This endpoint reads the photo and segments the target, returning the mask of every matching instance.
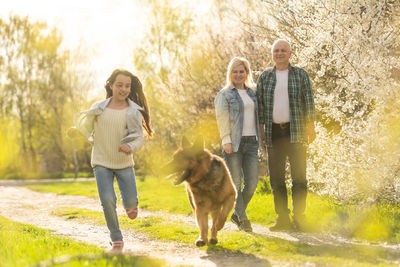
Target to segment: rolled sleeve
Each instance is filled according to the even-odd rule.
[[[81,112],[75,116],[74,121],[76,128],[87,138],[89,142],[93,145],[93,134],[95,117],[94,110],[97,106],[97,103],[94,103],[89,110]]]
[[[222,139],[222,145],[229,144],[227,143],[232,143],[231,137],[229,135],[227,136],[226,137]]]
[[[137,151],[142,147],[144,143],[144,139],[142,123],[142,115],[140,111],[139,110],[135,110],[132,115],[131,113],[127,120],[128,131],[128,135],[120,140],[122,144],[127,144],[131,149],[131,153],[135,153]]]

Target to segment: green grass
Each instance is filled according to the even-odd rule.
[[[27,185],[26,187],[33,190],[43,193],[50,192],[63,195],[78,195],[96,198],[98,197],[97,189],[95,181],[75,181],[73,182],[58,182],[41,184],[37,184]],[[117,191],[119,189],[116,187]]]
[[[399,259],[400,254],[383,249],[364,246],[348,246],[342,247],[331,245],[324,245],[312,246],[302,242],[290,241],[259,234],[249,234],[239,231],[226,231],[224,230],[219,233],[219,243],[216,245],[210,245],[203,248],[210,252],[229,254],[256,255],[277,261],[283,261],[294,265],[309,262],[324,266],[396,266],[392,264],[387,264],[388,261]],[[177,220],[170,220],[163,217],[140,217],[133,221],[129,220],[127,216],[120,216],[120,224],[122,229],[133,229],[150,237],[158,240],[179,242],[188,245],[194,246],[194,242],[198,236],[198,229],[184,224],[184,222]],[[85,222],[90,221],[96,224],[104,224],[103,213],[68,207],[62,207],[55,211],[55,214],[69,220],[76,220],[80,222]]]
[[[311,231],[315,232],[328,233],[376,242],[400,242],[400,205],[395,205],[387,203],[378,203],[371,205],[340,205],[328,197],[309,193],[307,200],[307,205],[306,214],[310,224]],[[184,186],[182,185],[176,186],[172,185],[172,182],[164,179],[150,178],[143,179],[137,179],[137,183],[139,195],[139,207],[154,211],[165,211],[178,214],[192,214],[191,207],[187,199]],[[249,205],[247,210],[249,218],[252,222],[267,226],[271,225],[274,221],[276,216],[274,211],[273,198],[271,194],[263,194],[258,190]],[[59,194],[65,194],[82,195],[90,197],[98,197],[95,182],[69,182],[29,185],[28,188],[42,192],[53,192]],[[258,186],[263,187],[262,182]],[[118,195],[118,187],[115,186]]]
[[[93,245],[81,242],[76,242],[69,239],[52,235],[50,231],[34,227],[30,225],[22,224],[10,221],[0,216],[0,266],[8,267],[17,266],[90,266],[96,267],[101,266],[164,266],[161,261],[150,259],[146,257],[138,257],[127,255],[113,255],[107,254],[101,249]]]

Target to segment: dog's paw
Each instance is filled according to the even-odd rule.
[[[217,239],[210,239],[209,242],[210,244],[215,245],[219,242],[218,241]]]
[[[199,239],[195,241],[195,243],[197,247],[201,247],[206,245],[206,241]]]

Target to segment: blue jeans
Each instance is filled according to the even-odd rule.
[[[115,176],[120,190],[122,203],[125,209],[135,209],[138,205],[138,201],[136,183],[134,171],[132,167],[121,169],[111,169],[100,166],[94,166],[94,175],[95,173],[97,187],[107,226],[110,232],[110,236],[112,241],[122,240],[122,234],[119,225],[116,209],[116,203],[117,197],[114,188],[114,176]]]
[[[238,217],[239,221],[247,220],[246,208],[252,197],[257,187],[258,179],[258,143],[255,136],[243,136],[241,139],[238,151],[228,154],[223,151],[223,155],[231,174],[234,183],[237,190],[237,196],[234,214]],[[242,176],[243,178],[243,188],[242,185]]]

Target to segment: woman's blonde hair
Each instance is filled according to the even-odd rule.
[[[252,72],[250,66],[250,64],[248,60],[242,57],[233,57],[229,64],[226,75],[226,83],[224,87],[224,88],[228,88],[232,86],[232,77],[231,79],[232,72],[234,68],[240,65],[243,65],[247,73],[247,77],[245,81],[245,85],[251,89],[254,89],[255,85],[252,76]]]

